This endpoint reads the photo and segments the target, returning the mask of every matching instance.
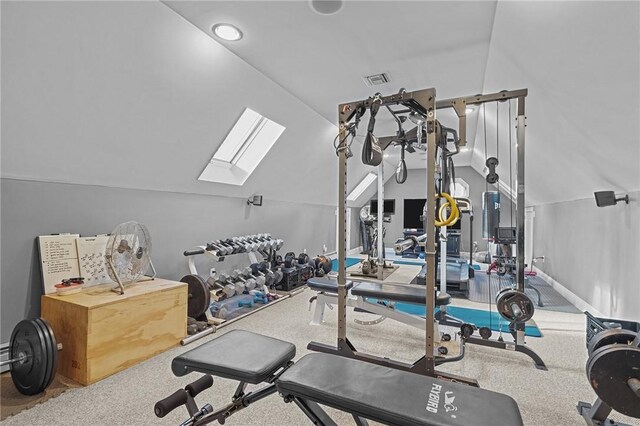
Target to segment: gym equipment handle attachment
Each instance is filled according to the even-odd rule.
[[[206,253],[204,249],[200,249],[198,250],[193,250],[191,251],[187,250],[183,252],[184,256],[192,256]]]
[[[204,375],[199,379],[187,385],[185,389],[191,397],[194,397],[203,391],[211,387],[212,387],[214,381],[212,375]]]
[[[185,389],[179,389],[171,395],[157,402],[154,407],[154,411],[157,417],[161,418],[165,416],[173,410],[178,407],[187,404],[188,394]]]

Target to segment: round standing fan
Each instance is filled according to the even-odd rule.
[[[130,221],[118,225],[111,233],[106,246],[105,254],[106,262],[108,266],[107,270],[109,277],[120,285],[113,289],[121,294],[124,294],[124,284],[133,283],[139,280],[147,271],[150,266],[155,277],[155,271],[150,257],[152,250],[151,238],[147,228],[143,225],[134,221]]]

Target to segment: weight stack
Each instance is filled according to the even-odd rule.
[[[488,191],[483,193],[482,209],[483,213],[483,221],[482,238],[493,242],[495,239],[496,228],[500,225],[500,191]]]

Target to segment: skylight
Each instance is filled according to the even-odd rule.
[[[349,202],[355,202],[373,182],[375,182],[378,176],[370,171],[363,179],[348,195],[346,200]]]
[[[215,153],[198,179],[202,181],[206,181],[236,185],[243,185],[286,128],[250,109],[246,108],[238,120]]]

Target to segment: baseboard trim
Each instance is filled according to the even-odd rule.
[[[362,251],[362,246],[358,246],[358,247],[350,249],[348,252],[348,256],[355,255],[359,255]]]
[[[362,250],[362,246],[357,246],[359,247],[353,248],[347,251],[347,256],[358,255],[360,254]],[[333,251],[325,254],[326,255],[332,257],[337,257],[337,251]]]
[[[598,310],[575,294],[553,278],[537,267],[534,266],[534,269],[538,275],[548,283],[561,295],[578,309],[582,311],[588,311],[592,314],[599,317],[609,317],[610,315],[605,314]]]

